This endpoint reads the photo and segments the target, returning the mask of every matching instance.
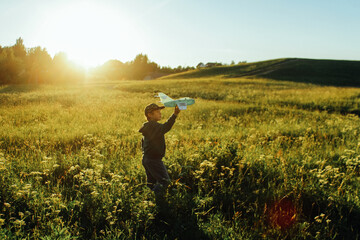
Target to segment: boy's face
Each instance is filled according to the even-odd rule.
[[[161,120],[161,113],[160,108],[159,110],[155,110],[149,113],[148,114],[149,119],[154,121],[158,121]]]

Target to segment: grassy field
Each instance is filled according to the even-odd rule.
[[[126,81],[76,86],[0,86],[0,239],[214,239],[360,239],[360,143],[359,130],[360,89],[324,86],[264,79],[204,77],[200,78],[145,81]],[[167,154],[164,160],[172,180],[167,193],[167,209],[157,209],[153,194],[146,186],[145,172],[141,164],[141,134],[137,132],[145,120],[143,109],[147,104],[159,101],[153,97],[159,90],[174,98],[188,96],[196,99],[196,104],[181,112],[173,128],[166,136]],[[164,109],[163,114],[164,120],[171,115],[173,109]]]

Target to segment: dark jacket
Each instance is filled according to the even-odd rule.
[[[150,158],[160,158],[164,157],[166,148],[164,134],[168,132],[172,127],[175,122],[176,116],[173,114],[163,125],[155,121],[149,121],[143,124],[139,131],[139,132],[143,134],[142,147],[143,155]]]

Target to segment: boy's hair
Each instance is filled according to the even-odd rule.
[[[145,107],[145,115],[147,119],[148,121],[149,119],[148,114],[156,110],[160,110],[166,108],[163,106],[159,106],[154,103],[150,104]]]

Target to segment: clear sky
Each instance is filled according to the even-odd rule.
[[[26,47],[42,46],[53,56],[59,52],[66,52],[70,59],[85,66],[95,66],[111,59],[117,59],[123,62],[133,60],[138,53],[147,54],[151,60],[162,66],[194,66],[201,62],[207,62],[256,61],[287,57],[297,57],[323,59],[339,59],[360,60],[360,0],[188,0],[50,0],[0,0],[0,46],[12,46],[18,37],[22,37]]]

